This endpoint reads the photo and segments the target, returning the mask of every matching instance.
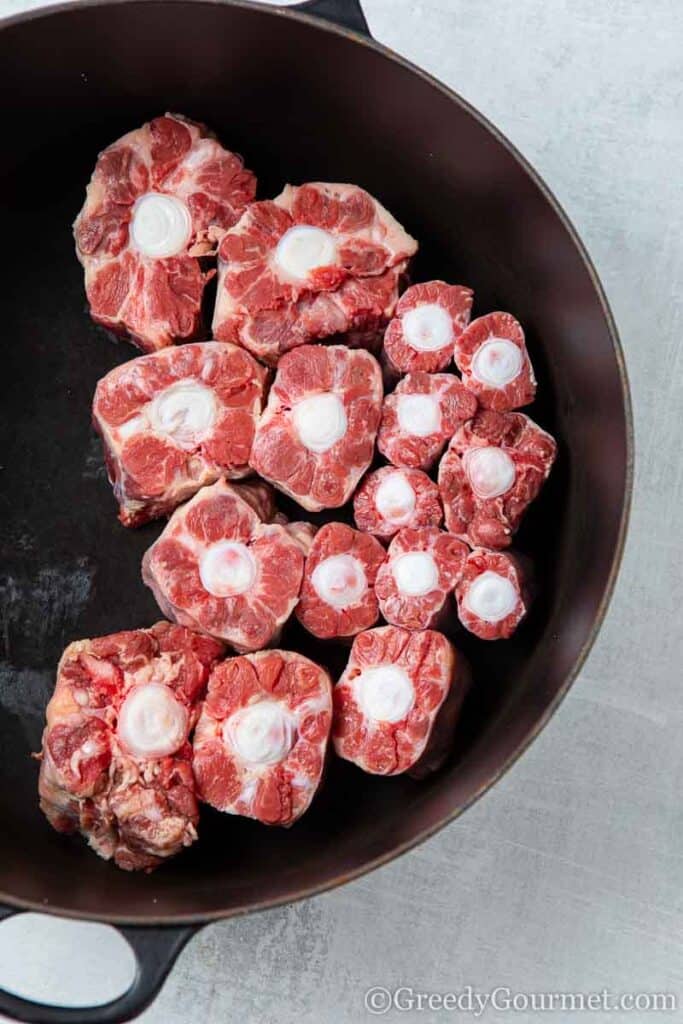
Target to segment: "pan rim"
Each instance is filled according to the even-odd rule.
[[[0,19],[0,32],[16,25],[91,8],[120,6],[127,4],[150,7],[192,3],[202,6],[244,9],[267,16],[288,18],[359,44],[412,73],[457,105],[503,146],[538,189],[557,216],[585,267],[601,307],[612,345],[621,389],[625,434],[625,470],[621,517],[609,571],[591,628],[571,668],[538,720],[498,768],[460,805],[431,825],[388,851],[338,875],[287,894],[249,902],[243,906],[197,913],[169,914],[104,914],[25,899],[0,890],[0,903],[18,912],[29,911],[112,925],[158,927],[197,926],[285,905],[333,890],[391,862],[424,842],[460,816],[500,780],[522,756],[555,714],[584,665],[601,629],[614,592],[624,553],[632,504],[635,451],[633,408],[625,358],[614,316],[591,256],[564,208],[541,176],[517,148],[498,128],[457,92],[387,46],[357,32],[331,23],[296,7],[269,6],[249,0],[72,0],[30,10]]]

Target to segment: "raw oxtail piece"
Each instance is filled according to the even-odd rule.
[[[432,281],[411,286],[402,295],[397,305],[396,311],[386,330],[384,338],[384,353],[388,366],[401,374],[423,371],[432,373],[444,370],[453,358],[454,344],[469,322],[474,293],[469,288],[457,285],[449,285],[442,281]]]
[[[161,621],[156,626],[70,643],[59,662],[55,690],[47,707],[39,782],[40,806],[52,826],[61,833],[80,832],[97,854],[125,869],[151,870],[197,839],[198,806],[188,738],[198,716],[211,668],[223,653],[222,645],[211,639]]]
[[[418,244],[377,201],[358,186],[315,182],[297,187],[288,185],[275,200],[254,203],[223,239],[219,249],[219,278],[213,328],[215,338],[240,343],[264,361],[275,366],[281,353],[305,343],[349,331],[355,337],[378,331],[393,314],[398,297],[398,282]]]
[[[467,554],[466,545],[451,535],[435,527],[403,528],[390,543],[387,558],[378,572],[375,588],[382,616],[391,624],[413,630],[425,629],[438,624],[448,598],[463,571]]]
[[[205,127],[174,114],[165,114],[120,138],[101,153],[86,192],[86,201],[73,226],[78,257],[84,268],[86,291],[92,319],[116,333],[124,335],[145,352],[195,337],[201,325],[201,306],[204,287],[215,271],[205,272],[200,259],[215,252],[218,241],[239,218],[256,193],[256,178],[243,165],[242,159],[221,146]]]
[[[280,360],[265,410],[258,425],[251,455],[251,467],[309,511],[340,507],[349,499],[358,481],[370,464],[374,453],[374,443],[381,412],[382,390],[381,371],[375,358],[367,352],[344,346],[302,346],[285,354]]]
[[[356,491],[354,498],[354,515],[357,528],[384,539],[390,539],[403,527],[439,526],[443,519],[443,511],[437,485],[422,471],[415,469],[399,469],[392,466],[385,466],[367,475]]]
[[[355,637],[347,667],[333,690],[334,706],[333,739],[336,753],[371,774],[394,775],[406,772],[416,777],[422,777],[437,769],[451,750],[456,723],[469,682],[469,672],[466,662],[441,633],[431,630],[412,632],[392,625],[366,631]]]
[[[428,470],[438,458],[459,425],[474,416],[477,405],[476,397],[463,386],[459,378],[452,374],[444,373],[431,374],[420,371],[409,374],[400,381],[395,390],[384,399],[381,422],[377,441],[380,452],[395,466]]]
[[[378,601],[373,590],[378,571],[386,557],[385,548],[373,537],[339,522],[323,525],[316,534],[306,560],[300,600],[295,611],[298,619],[309,632],[322,639],[352,636],[376,624],[379,617]]]
[[[479,546],[497,549],[508,548],[527,507],[537,496],[553,465],[557,449],[555,440],[527,416],[519,412],[499,413],[489,410],[479,410],[475,417],[456,432],[439,466],[438,481],[445,512],[446,528],[473,547]]]
[[[206,342],[171,348],[134,359],[115,368],[98,382],[93,403],[93,423],[102,438],[109,477],[120,508],[119,517],[124,526],[135,526],[163,515],[219,477],[238,478],[250,473],[248,462],[256,426],[263,404],[267,371],[242,348],[222,343]]]
[[[239,494],[238,489],[221,480],[204,488],[187,503],[176,510],[159,538],[145,553],[142,565],[142,580],[151,588],[162,612],[170,619],[224,641],[239,651],[254,651],[274,642],[298,600],[303,572],[304,552],[298,539],[284,525],[263,522],[253,506]]]
[[[476,319],[455,339],[454,354],[456,364],[467,387],[476,394],[481,406],[501,412],[512,410],[527,405],[533,401],[536,393],[536,381],[526,346],[524,332],[520,324],[512,315],[502,312],[494,312]]]
[[[455,589],[459,620],[464,627],[479,638],[486,640],[508,639],[513,633],[528,610],[527,592],[523,570],[519,561],[509,553],[476,548],[470,554],[466,561],[463,573]]]
[[[254,818],[265,824],[290,826],[307,810],[320,784],[332,722],[332,690],[330,677],[324,669],[300,654],[281,650],[270,650],[226,660],[213,671],[194,737],[193,764],[200,798],[220,811]]]

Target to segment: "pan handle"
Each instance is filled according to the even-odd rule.
[[[309,14],[336,25],[340,27],[350,29],[371,39],[371,34],[361,5],[360,0],[304,0],[303,2],[291,5],[287,9]]]
[[[133,950],[137,964],[135,978],[130,988],[118,998],[102,1006],[73,1008],[38,1004],[0,989],[0,1013],[12,1019],[37,1024],[118,1024],[135,1019],[155,998],[181,950],[197,930],[198,926],[168,927],[147,927],[117,926],[120,932]],[[0,906],[0,921],[18,912],[12,908]]]

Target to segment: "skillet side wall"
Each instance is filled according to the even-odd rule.
[[[628,436],[621,371],[605,312],[584,260],[559,215],[510,150],[474,116],[433,83],[366,44],[271,10],[182,2],[83,6],[8,25],[0,31],[0,83],[12,106],[7,113],[0,199],[10,265],[4,276],[5,336],[0,447],[4,467],[0,527],[2,658],[0,674],[0,898],[74,914],[118,920],[205,919],[287,899],[335,884],[436,828],[485,788],[546,718],[592,638],[620,542],[624,501],[629,487]],[[437,777],[423,783],[367,777],[343,763],[331,763],[326,787],[305,818],[290,831],[267,830],[253,822],[205,814],[200,843],[153,876],[129,876],[98,860],[79,839],[67,840],[50,830],[36,806],[37,766],[28,755],[39,748],[43,714],[59,653],[73,639],[152,623],[161,616],[139,579],[139,557],[160,530],[155,524],[133,533],[119,526],[88,412],[95,382],[108,368],[137,354],[126,344],[113,344],[88,319],[70,229],[98,151],[127,130],[169,108],[204,121],[258,173],[260,197],[276,194],[287,180],[355,181],[376,195],[422,243],[413,277],[439,276],[475,288],[475,313],[507,308],[523,322],[539,379],[539,401],[527,411],[560,440],[560,461],[519,536],[519,548],[535,560],[540,598],[526,625],[510,643],[486,645],[453,629],[452,636],[474,663],[475,683],[452,759]],[[282,640],[339,670],[343,660],[293,627]]]

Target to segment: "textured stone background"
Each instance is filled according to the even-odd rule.
[[[621,332],[633,389],[638,447],[636,494],[625,561],[606,625],[580,678],[542,736],[499,785],[458,821],[410,855],[349,886],[297,905],[208,927],[186,948],[156,1004],[140,1018],[146,1024],[223,1024],[228,1021],[354,1024],[367,1019],[362,994],[372,984],[442,991],[510,985],[514,991],[673,991],[683,1007],[683,746],[680,739],[683,587],[680,508],[683,501],[680,431],[683,420],[682,274],[683,86],[681,52],[683,5],[675,0],[364,0],[371,31],[381,40],[454,87],[500,127],[538,169],[569,213],[597,264]],[[107,931],[71,925],[61,938],[60,961],[42,920],[0,929],[0,974],[81,998],[116,987],[130,965],[121,955],[106,957],[111,941]],[[425,1012],[387,1014],[387,1021],[468,1020],[474,1017]],[[656,1021],[673,1018],[643,1013],[585,1015],[592,1021]],[[533,1014],[487,1012],[485,1022],[539,1020]],[[0,0],[1,15],[36,5],[22,0]],[[579,1015],[566,1012],[542,1018],[575,1024]]]

